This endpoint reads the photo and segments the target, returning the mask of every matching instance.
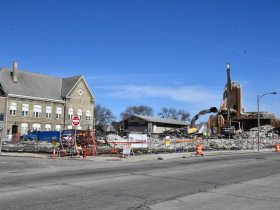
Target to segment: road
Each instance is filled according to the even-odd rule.
[[[135,162],[113,161],[96,162],[92,161],[12,157],[0,156],[0,209],[41,209],[45,210],[66,209],[168,209],[279,209],[280,203],[280,153],[272,152],[261,153],[185,158],[170,160],[160,160]]]

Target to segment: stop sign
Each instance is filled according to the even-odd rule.
[[[80,120],[78,116],[74,116],[72,120],[72,124],[75,126],[78,126],[80,124]]]

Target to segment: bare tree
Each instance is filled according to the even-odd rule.
[[[186,121],[190,122],[191,121],[190,117],[190,113],[188,111],[181,109],[179,109],[177,113],[178,113],[178,119],[182,121]]]
[[[143,105],[139,105],[141,106],[128,106],[125,110],[125,111],[120,113],[121,120],[122,119],[124,119],[130,116],[131,115],[135,114],[147,116],[153,116],[153,109],[151,107]]]
[[[105,107],[101,107],[103,106],[100,104],[96,104],[94,108],[95,121],[95,125],[99,125],[99,126],[103,127],[103,128],[105,132],[105,137],[106,135],[106,131],[108,123],[109,124],[116,119],[116,118],[111,110]]]
[[[103,108],[101,104],[96,104],[94,108],[95,122],[96,125],[104,125],[104,124],[106,125],[110,123],[116,119],[116,118],[111,110],[105,107],[104,106]]]
[[[158,112],[158,116],[163,118],[179,120],[184,121],[190,121],[190,114],[189,112],[182,109],[177,110],[174,108],[172,108],[162,107],[161,112]]]

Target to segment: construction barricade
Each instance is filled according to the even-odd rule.
[[[197,150],[196,155],[200,155],[203,156],[202,149],[202,145],[198,144],[197,146]]]
[[[279,152],[280,151],[279,146],[279,144],[275,144],[275,148],[276,152]]]
[[[20,139],[21,133],[15,133],[13,134],[12,135],[12,141],[15,142],[19,141]]]

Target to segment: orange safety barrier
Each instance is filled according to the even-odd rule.
[[[12,141],[14,142],[15,141],[19,141],[20,139],[21,133],[16,133],[12,134]]]
[[[196,139],[180,139],[182,140],[178,140],[170,141],[170,143],[178,143],[189,142],[196,141]]]
[[[203,155],[202,152],[202,145],[198,144],[197,147],[197,155]]]
[[[280,151],[279,146],[279,144],[275,144],[276,153],[277,152],[279,152]]]

